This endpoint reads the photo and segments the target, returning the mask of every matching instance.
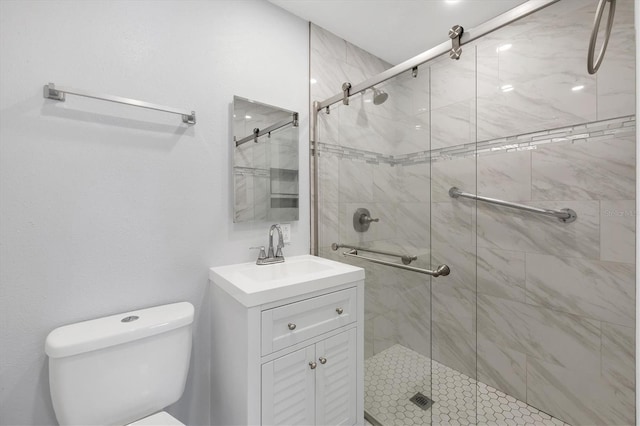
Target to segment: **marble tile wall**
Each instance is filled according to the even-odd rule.
[[[373,110],[366,93],[349,107],[333,106],[330,115],[320,114],[320,166],[321,254],[345,261],[327,247],[334,241],[418,253],[418,267],[449,263],[453,272],[449,277],[429,281],[383,267],[359,264],[367,269],[366,350],[369,356],[399,342],[467,375],[514,396],[573,425],[633,424],[635,405],[635,170],[635,74],[633,0],[619,0],[612,37],[604,64],[594,77],[586,74],[586,46],[596,4],[579,0],[564,0],[466,46],[461,61],[437,60],[419,69],[424,85],[406,75],[386,84],[389,92],[398,89],[388,110]],[[451,185],[473,193],[551,209],[570,208],[578,213],[578,221],[566,225],[554,219],[448,196]],[[365,235],[350,229],[352,210],[361,205],[381,217],[381,225]],[[335,78],[334,89],[313,99],[323,99],[338,92],[343,79]]]
[[[344,257],[329,248],[333,242],[362,246],[418,255],[419,259],[411,265],[429,267],[429,219],[430,205],[429,162],[402,166],[393,160],[394,155],[423,151],[429,144],[429,72],[427,68],[415,77],[409,72],[379,86],[390,96],[382,105],[373,105],[371,90],[352,97],[348,107],[338,103],[330,108],[330,115],[323,112],[319,115],[319,249],[321,255],[356,264],[367,270],[365,304],[365,345],[367,358],[397,343],[401,343],[427,356],[431,355],[430,298],[429,280],[424,276]],[[355,84],[392,66],[313,24],[311,30],[311,99],[322,100],[338,93],[344,81]],[[353,213],[360,207],[366,208],[381,221],[372,224],[368,233],[356,232],[353,227]]]
[[[607,67],[594,76],[586,74],[584,49],[576,47],[576,39],[587,42],[596,4],[566,0],[494,33],[477,44],[477,179],[475,192],[483,195],[552,209],[573,208],[578,214],[578,221],[567,225],[557,220],[467,200],[450,200],[461,206],[475,206],[474,231],[477,238],[477,317],[478,379],[515,396],[573,425],[632,424],[634,420],[635,247],[635,137],[634,76],[633,1],[618,1],[612,49],[607,51]],[[451,161],[444,158],[433,165],[466,185],[473,185],[468,172],[470,157]],[[571,34],[563,34],[560,25],[571,25]],[[514,89],[501,91],[506,84]],[[508,43],[512,48],[499,50]],[[432,180],[439,180],[432,170]],[[499,150],[496,143],[506,144]]]

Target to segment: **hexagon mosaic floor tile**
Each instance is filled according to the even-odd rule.
[[[417,353],[401,345],[395,345],[365,360],[365,410],[367,420],[375,426],[438,425],[478,425],[569,426],[569,425],[515,398],[446,366]],[[434,404],[429,408],[424,410],[409,399],[419,392],[431,399]]]

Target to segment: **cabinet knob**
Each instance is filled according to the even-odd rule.
[[[309,362],[310,369],[316,369],[317,365],[316,363],[312,361],[313,362]]]
[[[322,357],[319,358],[320,363],[324,365],[325,363],[326,365],[327,359],[323,357]]]
[[[288,326],[289,330],[295,330],[296,328],[296,324],[292,323],[289,323]]]
[[[337,315],[341,315],[344,311],[343,308],[339,307],[335,309],[337,310],[335,311],[339,314]]]

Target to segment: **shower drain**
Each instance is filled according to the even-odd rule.
[[[425,410],[429,409],[433,404],[434,403],[431,399],[419,392],[409,399],[409,400],[422,409]]]

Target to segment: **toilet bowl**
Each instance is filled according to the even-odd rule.
[[[177,419],[162,410],[180,399],[184,391],[190,360],[192,341],[192,328],[194,309],[190,303],[182,302],[133,311],[60,327],[54,330],[47,336],[45,350],[49,358],[50,392],[56,417],[60,425],[183,425]]]
[[[126,426],[184,426],[184,424],[179,421],[175,418],[167,413],[163,411],[136,421]]]

